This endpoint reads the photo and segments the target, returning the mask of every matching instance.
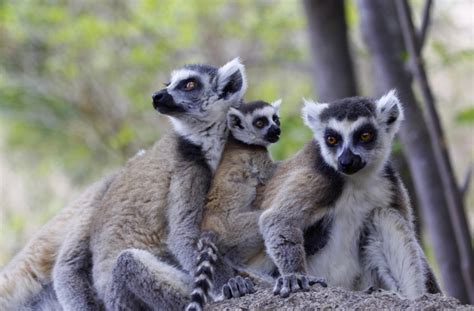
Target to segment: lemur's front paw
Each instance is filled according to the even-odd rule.
[[[255,292],[254,285],[250,278],[246,277],[245,279],[241,276],[237,276],[230,279],[222,288],[222,293],[224,298],[227,299],[236,298],[250,294]]]
[[[290,293],[300,291],[308,291],[310,286],[315,284],[319,284],[323,286],[323,287],[327,287],[326,281],[322,278],[317,278],[309,276],[298,274],[288,274],[279,277],[276,282],[273,292],[275,295],[279,295],[283,298],[288,297]]]

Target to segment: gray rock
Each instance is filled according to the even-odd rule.
[[[339,287],[333,288],[324,288],[318,285],[313,286],[309,292],[301,292],[295,293],[284,299],[277,296],[273,295],[271,288],[268,286],[257,285],[257,293],[245,297],[217,302],[210,305],[206,310],[319,310],[331,310],[335,309],[348,310],[408,310],[438,310],[443,309],[470,310],[474,310],[474,306],[466,305],[461,305],[457,299],[439,294],[434,295],[428,294],[422,296],[415,300],[410,300],[404,299],[395,293],[387,291],[377,291],[371,294],[360,292],[348,291]]]

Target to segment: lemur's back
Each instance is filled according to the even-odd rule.
[[[265,189],[263,202],[261,208],[264,210],[271,208],[275,202],[286,207],[293,206],[296,213],[302,213],[298,206],[308,205],[317,206],[325,207],[332,199],[329,195],[333,192],[331,181],[327,179],[321,171],[317,169],[317,165],[321,164],[320,160],[316,157],[314,152],[317,147],[314,141],[307,143],[301,150],[288,160],[281,162]],[[281,195],[284,189],[286,193],[294,191],[296,193],[305,192],[298,195],[299,202],[287,201],[285,197]],[[308,218],[309,224],[312,221]]]
[[[119,252],[124,249],[124,244],[128,248],[149,249],[153,254],[162,258],[168,254],[165,244],[167,233],[165,229],[166,211],[170,181],[170,176],[175,164],[176,154],[176,134],[165,134],[150,150],[141,156],[135,157],[129,161],[111,185],[107,194],[103,199],[101,206],[94,218],[91,237],[91,248],[93,255],[93,274],[110,270]],[[103,290],[108,280],[99,279],[94,281],[99,292]]]
[[[52,282],[52,270],[57,258],[60,247],[76,223],[85,217],[89,216],[97,206],[109,186],[115,175],[110,175],[91,185],[74,201],[63,209],[60,213],[43,226],[40,231],[23,249],[2,271],[0,275],[0,309],[16,308],[28,302],[31,297],[37,294],[43,289],[43,285]]]
[[[246,265],[254,257],[264,249],[263,241],[258,230],[258,217],[261,209],[253,204],[257,194],[257,189],[263,187],[273,174],[276,166],[273,162],[268,151],[265,147],[244,144],[231,137],[226,145],[220,164],[217,170],[209,191],[203,219],[203,229],[214,231],[218,236],[217,246],[222,253],[237,262]]]

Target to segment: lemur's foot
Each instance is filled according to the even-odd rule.
[[[290,293],[294,292],[303,291],[309,291],[310,286],[315,284],[319,284],[324,287],[328,287],[327,286],[325,279],[312,277],[299,274],[286,274],[288,275],[280,276],[277,280],[273,292],[275,295],[279,295],[284,298],[288,297]]]
[[[371,286],[362,291],[363,293],[368,294],[372,294],[377,291],[380,289],[378,289],[374,286]]]
[[[249,277],[244,278],[239,275],[232,278],[222,287],[222,293],[224,298],[227,299],[236,298],[250,294],[256,291],[252,282]]]

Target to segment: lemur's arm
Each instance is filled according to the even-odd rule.
[[[268,253],[277,266],[282,276],[278,278],[277,282],[274,289],[274,293],[286,297],[292,292],[300,290],[308,290],[310,285],[317,283],[326,286],[325,281],[321,279],[306,277],[306,256],[304,244],[304,236],[303,231],[308,219],[310,219],[309,215],[315,213],[311,211],[314,204],[311,195],[306,196],[301,189],[308,188],[308,185],[301,185],[301,178],[295,178],[289,177],[280,189],[285,189],[285,191],[279,191],[277,195],[273,201],[273,205],[261,215],[259,222],[260,230],[264,239],[266,248]],[[294,187],[301,187],[298,191],[294,191]]]
[[[308,193],[303,193],[308,186],[300,184],[304,179],[298,176],[297,172],[287,177],[283,184],[279,185],[279,190],[274,192],[274,198],[264,203],[266,209],[260,217],[259,222],[260,231],[264,239],[266,248],[268,253],[275,263],[282,275],[293,273],[302,274],[306,274],[306,265],[303,230],[312,206],[311,195]],[[299,188],[297,192],[295,188]]]
[[[184,269],[189,272],[195,271],[196,245],[201,233],[200,227],[204,203],[211,179],[211,173],[208,167],[194,163],[189,163],[176,168],[170,183],[168,219],[169,230],[167,242],[169,248],[176,257]]]

